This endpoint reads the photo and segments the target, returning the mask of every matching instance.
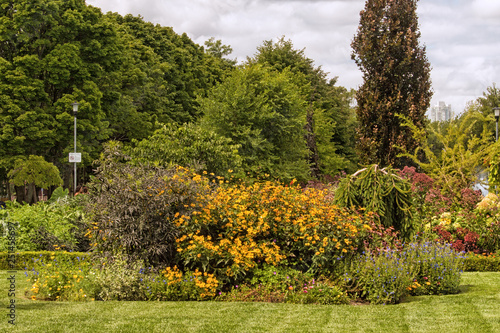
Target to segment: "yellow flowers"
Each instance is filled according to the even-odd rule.
[[[184,216],[176,216],[174,223],[180,227],[180,234],[176,241],[178,253],[195,267],[201,267],[200,260],[208,261],[211,271],[225,276],[233,276],[252,269],[259,263],[265,262],[275,265],[287,258],[290,264],[304,260],[310,263],[313,256],[321,256],[326,259],[335,256],[340,256],[356,250],[360,237],[359,233],[366,230],[368,218],[361,216],[352,216],[335,206],[331,205],[326,191],[310,189],[304,191],[297,187],[285,186],[267,181],[248,185],[241,185],[220,187],[205,199],[205,204],[198,208],[199,212],[190,219]],[[322,258],[318,263],[318,267],[322,267],[320,262],[324,262]],[[293,256],[287,257],[292,252]]]

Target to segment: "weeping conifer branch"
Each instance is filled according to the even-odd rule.
[[[374,164],[355,173],[343,179],[340,183],[335,194],[335,203],[340,206],[355,209],[362,208],[374,212],[378,215],[379,222],[385,227],[393,227],[400,232],[403,237],[409,238],[413,230],[412,219],[412,209],[411,186],[407,181],[400,177],[396,171],[390,167],[380,168],[378,165]]]

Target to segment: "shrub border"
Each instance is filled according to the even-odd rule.
[[[500,256],[495,255],[485,256],[486,255],[470,254],[470,253],[465,256],[464,263],[464,271],[471,272],[500,272]]]
[[[82,259],[83,257],[88,258],[91,253],[79,252],[55,251],[18,251],[14,254],[16,255],[15,270],[21,270],[30,269],[33,267],[30,264],[35,258],[43,261],[44,262],[48,262],[54,259],[61,261],[65,260],[67,261],[78,262],[78,258]],[[12,269],[8,263],[8,252],[0,252],[0,270],[7,270]]]
[[[91,253],[85,252],[50,251],[19,251],[15,253],[16,255],[16,262],[15,269],[20,270],[29,269],[33,268],[28,264],[35,258],[40,259],[45,262],[52,261],[51,257],[54,257],[59,260],[69,260],[75,262],[84,257],[86,258],[90,257]],[[488,256],[473,254],[467,254],[464,260],[464,271],[471,272],[500,272],[500,256],[493,255]],[[0,270],[9,270],[10,268],[8,262],[8,252],[0,252]]]

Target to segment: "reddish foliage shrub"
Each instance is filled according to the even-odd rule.
[[[476,242],[479,240],[479,235],[476,233],[466,228],[457,228],[454,233],[447,231],[443,226],[439,225],[434,228],[434,230],[439,237],[438,241],[451,244],[452,248],[459,252],[465,251],[466,252],[472,252],[476,253],[480,252]]]
[[[445,212],[454,211],[461,211],[470,218],[469,213],[473,211],[478,203],[482,198],[481,191],[468,188],[461,189],[455,193],[443,193],[442,189],[438,186],[432,178],[423,173],[417,173],[414,167],[406,167],[399,172],[400,176],[410,181],[412,185],[412,190],[415,200],[415,207],[421,219],[427,219],[441,214]]]
[[[412,188],[411,188],[414,199],[414,206],[421,219],[425,219],[437,215],[439,215],[449,210],[452,204],[452,199],[442,194],[440,187],[436,185],[434,180],[425,174],[416,172],[415,167],[409,167],[405,166],[404,169],[399,172],[400,176],[410,181]]]
[[[473,190],[469,188],[466,188],[461,190],[461,199],[460,203],[463,209],[470,211],[474,210],[476,206],[482,199],[482,195],[481,191],[477,190]]]
[[[364,247],[366,251],[376,254],[388,248],[396,250],[401,250],[403,246],[402,245],[398,232],[392,227],[387,228],[382,225],[375,222],[376,221],[371,221],[367,223],[371,228],[367,231],[367,235],[364,241]]]

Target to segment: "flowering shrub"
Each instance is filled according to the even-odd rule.
[[[489,271],[496,272],[500,272],[500,251],[496,253],[480,254],[471,253],[467,254],[465,258],[464,271],[473,271],[484,272]]]
[[[433,229],[437,234],[439,236],[438,241],[446,244],[450,244],[453,249],[458,252],[478,252],[478,248],[476,244],[479,237],[478,234],[465,228],[461,228],[459,227],[454,230],[450,228],[451,232],[447,230],[445,226],[439,225]]]
[[[410,182],[411,184],[412,197],[414,202],[414,207],[416,211],[418,218],[424,218],[435,215],[438,215],[448,210],[451,204],[451,199],[442,195],[440,188],[435,183],[433,179],[425,174],[416,172],[415,167],[411,167],[405,166],[404,169],[399,171],[399,175]]]
[[[133,259],[140,259],[149,264],[164,265],[172,265],[176,263],[175,239],[179,233],[173,222],[178,214],[189,215],[196,202],[203,201],[210,188],[207,179],[181,167],[173,168],[168,170],[150,167],[137,167],[126,164],[127,156],[122,154],[119,145],[109,145],[105,150],[93,182],[89,186],[89,209],[93,222],[86,235],[92,239],[92,245],[96,253],[107,255],[112,255],[123,252]]]
[[[152,267],[144,268],[141,261],[131,261],[126,256],[120,255],[107,259],[101,258],[92,262],[88,259],[77,257],[78,261],[68,260],[59,260],[54,253],[50,261],[34,258],[32,268],[24,271],[31,283],[31,288],[26,292],[32,299],[51,300],[67,300],[71,301],[88,300],[153,300],[174,301],[201,300],[214,298],[219,283],[212,274],[202,273],[197,270],[193,272],[180,272],[176,266],[172,268],[168,267],[160,271]]]
[[[476,205],[481,199],[482,196],[480,191],[475,191],[469,188],[458,189],[452,193],[445,193],[442,189],[434,180],[425,174],[416,172],[415,167],[406,167],[398,173],[404,178],[411,182],[411,188],[415,211],[415,223],[418,231],[429,230],[436,225],[436,217],[449,212],[454,212],[454,216],[459,219],[469,220],[473,217],[472,212]]]
[[[363,233],[370,218],[364,215],[350,214],[332,205],[325,198],[327,192],[311,189],[303,191],[296,186],[287,187],[273,182],[265,182],[251,184],[219,188],[206,200],[206,204],[197,206],[191,216],[180,215],[176,221],[181,236],[177,238],[177,249],[186,268],[197,269],[215,274],[224,285],[243,281],[245,276],[263,264],[277,265],[282,264],[302,271],[319,272],[326,272],[334,269],[336,260],[331,258],[341,258],[354,253],[362,243]]]
[[[31,268],[25,271],[26,278],[28,277],[32,287],[27,291],[27,295],[32,299],[51,300],[92,300],[94,296],[94,286],[92,280],[88,278],[92,265],[87,257],[76,257],[76,261],[59,256],[56,256],[56,252],[52,252],[51,256],[46,261],[38,258],[33,258],[30,264]]]
[[[462,254],[458,253],[452,247],[434,242],[422,242],[418,243],[412,243],[405,249],[412,254],[413,260],[412,260],[417,269],[417,273],[414,279],[415,286],[410,286],[410,294],[415,295],[432,294],[430,295],[457,293],[460,282],[460,278],[464,268],[464,258]]]
[[[398,251],[387,249],[386,251],[375,254],[367,252],[350,262],[343,277],[346,288],[350,294],[360,297],[374,304],[390,304],[399,303],[403,297],[408,294],[408,288],[411,284],[416,274],[416,267],[411,264],[410,254],[405,251]]]
[[[161,271],[160,275],[152,275],[146,278],[146,296],[148,300],[173,301],[182,301],[211,299],[216,296],[216,291],[218,288],[218,282],[216,278],[213,274],[203,273],[198,270],[182,272],[176,266],[172,267],[168,267]]]
[[[398,232],[392,227],[387,228],[379,224],[374,221],[369,221],[365,239],[364,240],[364,246],[365,250],[374,253],[378,253],[388,248],[397,249],[402,249],[402,241],[400,240]]]
[[[455,211],[445,212],[437,216],[433,216],[425,225],[423,229],[427,236],[443,243],[448,243],[458,252],[462,251],[480,253],[489,253],[497,251],[500,247],[500,202],[495,194],[490,193],[475,205],[474,209],[469,211],[466,209]]]
[[[387,249],[379,254],[365,253],[356,260],[352,260],[346,270],[343,277],[347,289],[351,294],[355,294],[375,304],[385,304],[398,303],[406,295],[438,294],[457,293],[461,275],[463,268],[463,257],[448,246],[433,242],[413,242],[405,245],[402,250]]]
[[[329,281],[324,279],[316,280],[312,274],[301,272],[290,268],[265,265],[264,268],[255,270],[254,275],[249,284],[241,285],[234,285],[227,293],[220,292],[217,300],[240,301],[282,302],[301,304],[346,304],[349,300],[346,293],[338,286]]]
[[[500,250],[500,200],[495,194],[490,193],[478,203],[475,212],[475,222],[474,229],[479,234],[478,245],[479,248],[482,252],[487,253],[495,252]]]

